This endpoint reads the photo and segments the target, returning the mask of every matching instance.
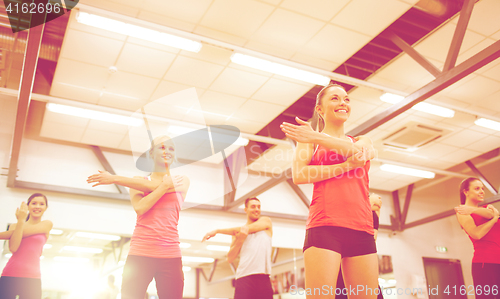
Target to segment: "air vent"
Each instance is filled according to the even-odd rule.
[[[399,128],[393,132],[382,139],[383,145],[395,148],[407,150],[414,150],[430,143],[441,138],[452,131],[432,126],[426,125],[415,122],[409,122],[401,128]]]

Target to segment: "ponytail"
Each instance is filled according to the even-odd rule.
[[[466,201],[466,196],[464,193],[464,191],[468,191],[469,189],[470,183],[479,179],[475,177],[471,177],[464,179],[460,184],[459,190],[460,192],[460,201],[461,205],[464,205]]]

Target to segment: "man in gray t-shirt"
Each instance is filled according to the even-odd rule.
[[[272,247],[271,243],[272,233],[272,223],[269,217],[261,216],[261,205],[259,199],[254,197],[246,199],[245,204],[245,211],[247,215],[247,223],[241,227],[214,230],[206,234],[202,242],[209,239],[218,233],[232,235],[233,237],[230,249],[227,258],[228,262],[232,263],[239,254],[240,260],[236,273],[235,294],[234,299],[273,299],[273,291],[269,275],[271,274],[271,257]]]

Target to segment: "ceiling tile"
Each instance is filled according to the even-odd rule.
[[[106,67],[114,66],[118,56],[124,44],[122,41],[120,41],[92,34],[75,30],[68,30],[65,35],[60,57],[62,57],[86,63]]]
[[[384,92],[376,89],[360,86],[354,88],[349,91],[349,96],[351,100],[360,101],[373,104],[376,105],[383,103],[380,99],[380,97]]]
[[[197,25],[193,33],[211,38],[237,46],[244,46],[247,41],[247,39],[216,30],[203,26],[199,25]]]
[[[237,96],[248,98],[252,96],[269,78],[267,77],[251,73],[230,68],[226,68],[220,75],[213,83],[210,87],[211,90],[217,91],[230,94]]]
[[[97,103],[100,94],[110,74],[106,68],[101,67],[62,58],[60,58],[57,65],[50,93],[50,95],[64,98],[71,99],[93,103]]]
[[[46,108],[45,111],[43,119],[44,122],[48,121],[54,123],[62,124],[71,126],[76,127],[86,128],[89,122],[89,119],[87,118],[71,116],[66,114],[57,113],[50,111]]]
[[[206,88],[214,81],[224,68],[223,66],[199,60],[181,56],[178,56],[163,79],[195,87]]]
[[[139,10],[139,8],[134,6],[124,5],[123,6],[121,2],[116,2],[97,0],[85,0],[85,5],[93,6],[96,7],[107,10],[108,11],[112,11],[119,14],[124,15],[135,17],[137,14]]]
[[[151,11],[156,13],[160,12],[164,15],[173,18],[197,24],[212,2],[212,0],[183,0],[181,5],[179,5],[179,2],[174,0],[145,0],[143,8],[144,10]]]
[[[469,49],[460,54],[457,58],[456,65],[458,65],[470,58],[494,43],[496,40],[490,38],[486,38]]]
[[[335,62],[329,61],[308,55],[308,54],[298,52],[290,59],[293,61],[313,67],[324,70],[328,71],[332,71],[337,68],[340,64]]]
[[[466,149],[468,149],[478,151],[484,153],[500,147],[500,137],[492,136],[487,136],[467,146]]]
[[[458,131],[460,132],[453,133],[449,136],[443,138],[440,142],[441,143],[454,146],[457,147],[465,147],[481,139],[486,137],[488,135],[479,132],[465,129],[466,130]]]
[[[180,54],[183,56],[201,60],[221,65],[226,66],[230,63],[230,56],[234,53],[232,50],[215,46],[208,44],[203,44],[202,48],[198,53],[194,53],[189,51],[182,50]]]
[[[311,0],[307,1],[297,0],[284,0],[280,5],[280,7],[291,10],[298,13],[307,15],[316,19],[324,21],[328,21],[330,20],[343,9],[350,0],[339,0],[335,1],[325,0]]]
[[[378,105],[370,104],[353,98],[350,103],[350,111],[349,122],[352,121],[364,121],[370,119],[364,116],[371,112],[375,109],[379,107]]]
[[[233,116],[236,118],[240,118],[245,120],[261,122],[268,123],[285,110],[285,107],[269,103],[253,100],[248,100],[239,108]]]
[[[396,0],[381,0],[377,1],[365,0],[353,0],[336,15],[331,22],[339,26],[358,32],[369,35],[373,37],[377,35],[396,20],[408,10],[412,6]]]
[[[457,88],[449,92],[448,95],[453,98],[473,104],[479,100],[477,99],[485,98],[500,90],[500,86],[499,82],[482,76],[478,75]]]
[[[87,127],[89,129],[97,130],[112,133],[118,134],[123,136],[124,135],[128,132],[129,127],[126,125],[119,124],[113,123],[97,120],[90,120],[90,121]]]
[[[494,34],[490,37],[496,40],[500,40],[500,30],[498,31]]]
[[[117,71],[118,72],[111,75],[106,85],[105,91],[103,98],[107,96],[116,96],[121,97],[132,100],[146,100],[150,98],[153,92],[157,86],[160,82],[160,80],[155,78],[147,77],[130,73]]]
[[[447,155],[443,156],[440,160],[449,162],[453,162],[456,164],[455,165],[474,158],[481,154],[481,152],[469,150],[467,149],[460,149],[456,151]]]
[[[267,77],[269,77],[273,76],[273,74],[269,72],[243,65],[231,62],[230,62],[228,66],[230,69],[234,69],[242,71],[259,75]]]
[[[237,1],[227,0],[214,0],[200,22],[200,25],[241,37],[248,38],[255,32],[273,11],[274,7],[268,4],[262,3],[256,1],[242,0]]]
[[[297,49],[313,37],[325,24],[324,22],[289,11],[281,9],[277,9],[273,13],[252,37],[252,40],[262,43],[290,49]]]
[[[491,111],[500,112],[500,91],[497,92],[492,94],[491,95],[484,98],[478,98],[475,104],[480,107],[487,109]]]
[[[87,129],[84,133],[83,137],[81,138],[81,142],[87,144],[108,147],[113,148],[117,148],[120,144],[125,135],[119,134],[102,131],[101,130]]]
[[[184,119],[189,111],[192,110],[195,112],[201,113],[202,111],[199,100],[198,94],[195,88],[184,89],[184,88],[177,92],[167,93],[163,96],[148,103],[144,107],[145,113],[153,115],[180,120]],[[205,124],[202,114],[198,119],[193,117],[189,122]],[[178,86],[172,86],[175,88]]]
[[[434,76],[433,76],[425,69],[408,55],[404,54],[392,61],[386,66],[377,72],[373,77],[381,77],[388,80],[396,80],[400,83],[417,88],[419,88],[434,80]]]
[[[333,25],[328,24],[305,45],[300,51],[301,52],[316,57],[330,61],[341,63],[345,61],[366,44],[370,41],[371,37],[343,28]]]
[[[102,95],[97,105],[109,107],[116,108],[129,111],[135,111],[139,109],[146,104],[146,101],[134,99],[127,98],[119,95],[107,93]]]
[[[162,78],[165,74],[168,68],[174,60],[176,56],[175,54],[165,52],[133,44],[127,43],[124,47],[119,56],[116,66],[119,71],[124,71],[140,75],[157,78]]]
[[[172,18],[168,18],[162,15],[157,12],[153,12],[144,10],[141,10],[137,16],[137,18],[143,20],[161,25],[168,27],[177,29],[182,30],[188,32],[192,32],[197,24],[188,22],[181,20]],[[136,0],[131,1],[137,2]]]
[[[497,62],[496,66],[494,66],[491,68],[485,71],[482,75],[489,78],[500,82],[500,59],[497,59],[496,62]]]
[[[191,86],[177,83],[168,81],[162,80],[158,86],[157,87],[150,99],[150,101],[154,101],[168,95],[181,91],[191,88],[193,87]],[[202,96],[205,91],[206,90],[196,87],[195,88],[198,98]]]
[[[263,53],[288,60],[289,59],[293,56],[296,50],[296,48],[290,47],[284,47],[283,48],[281,44],[273,44],[273,45],[266,43],[259,42],[254,40],[250,40],[249,42],[245,44],[245,48],[247,48],[258,52]]]
[[[413,48],[426,57],[434,59],[438,61],[444,62],[448,53],[449,49],[456,26],[456,25],[450,22],[445,25],[432,34],[430,35],[417,45]],[[460,54],[466,51],[486,38],[485,37],[470,30],[467,30],[460,48]]]
[[[242,132],[251,134],[255,134],[261,130],[267,123],[265,122],[250,121],[238,118],[232,117],[228,120],[226,120],[224,124],[229,125],[235,126],[236,127]]]
[[[62,125],[58,122],[44,121],[41,128],[40,132],[40,136],[44,137],[57,139],[74,142],[80,142],[81,139],[85,130],[85,127],[76,126],[68,125],[69,124]]]
[[[500,14],[500,2],[496,0],[483,0],[474,4],[474,6],[467,28],[476,32],[484,35],[489,36],[493,34],[500,29],[500,22],[498,21],[498,17]]]
[[[216,92],[210,90],[206,92],[200,98],[200,105],[203,111],[215,113],[222,115],[226,115],[227,117],[234,113],[239,107],[241,107],[246,100],[246,98],[238,97],[222,93]]]
[[[432,143],[421,148],[416,151],[415,154],[424,156],[428,158],[435,159],[443,157],[443,156],[456,151],[460,148],[453,146],[447,145],[445,144],[432,142]]]
[[[271,78],[252,96],[252,98],[258,100],[276,104],[285,106],[287,107],[291,105],[300,98],[314,86],[314,85],[307,86],[295,84],[277,79]]]

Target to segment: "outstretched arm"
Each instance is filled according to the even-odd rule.
[[[28,237],[37,234],[46,234],[48,235],[53,226],[53,223],[49,220],[44,220],[37,224],[33,225],[24,226],[22,232],[22,238]],[[12,224],[9,228],[9,230],[4,232],[0,232],[0,240],[2,239],[6,240],[10,239],[13,233],[16,226],[16,224]]]
[[[144,192],[151,192],[155,190],[160,184],[160,182],[156,181],[145,180],[143,177],[136,177],[130,178],[122,176],[113,175],[106,171],[99,170],[99,172],[88,177],[87,183],[94,184],[92,187],[103,185],[115,184],[130,188]]]
[[[248,234],[254,233],[265,230],[272,230],[272,222],[270,218],[265,216],[262,216],[256,221],[251,224],[247,225],[248,229]],[[202,240],[202,242],[206,241],[213,237],[217,234],[235,235],[240,232],[241,228],[242,227],[232,227],[234,228],[217,229],[206,234]]]

